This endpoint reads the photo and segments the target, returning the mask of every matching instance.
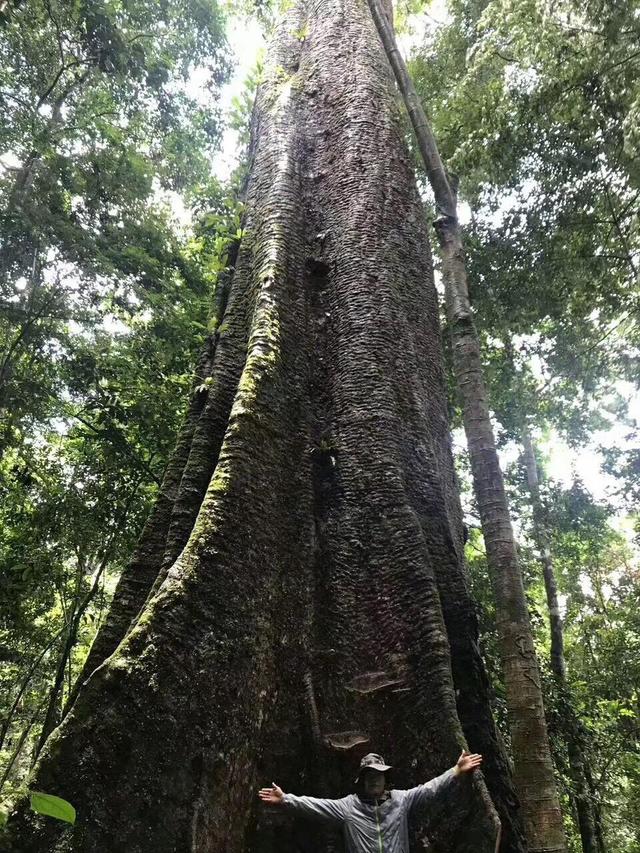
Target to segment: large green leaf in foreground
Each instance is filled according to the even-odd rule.
[[[44,815],[53,817],[59,820],[74,824],[76,819],[76,810],[70,803],[60,797],[40,792],[30,792],[30,802],[32,810],[36,812]]]

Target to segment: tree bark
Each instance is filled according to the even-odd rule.
[[[546,725],[540,678],[510,515],[494,438],[478,339],[468,295],[465,255],[457,211],[457,187],[446,171],[439,154],[435,138],[397,46],[393,32],[379,0],[369,0],[369,5],[412,123],[439,213],[435,225],[442,253],[447,315],[451,336],[457,388],[460,396],[474,484],[492,578],[514,756],[516,786],[523,808],[529,851],[566,851],[566,844]]]
[[[172,481],[173,506],[167,510],[152,561],[158,581],[119,644],[86,680],[66,718],[44,747],[33,784],[73,802],[79,816],[74,828],[32,816],[23,802],[11,820],[9,849],[82,853],[191,851],[222,853],[317,853],[340,849],[339,842],[292,826],[280,812],[257,810],[256,785],[275,778],[286,790],[339,796],[350,790],[360,755],[373,748],[392,755],[398,788],[417,783],[452,765],[465,741],[461,720],[486,745],[486,763],[504,772],[503,790],[510,787],[495,737],[461,557],[460,513],[449,446],[437,306],[426,225],[395,105],[392,78],[367,8],[360,0],[299,0],[286,14],[274,40],[254,112],[255,152],[247,193],[245,229],[211,372],[213,385]],[[463,787],[448,816],[427,826],[432,853],[494,853],[499,820],[480,777]]]
[[[584,734],[580,721],[576,713],[567,676],[564,647],[563,624],[547,526],[540,494],[540,485],[535,447],[530,431],[525,424],[521,433],[527,477],[527,481],[532,507],[534,536],[542,567],[550,624],[551,646],[550,663],[558,690],[561,723],[567,747],[569,763],[569,773],[572,785],[571,797],[576,815],[584,853],[603,853],[597,830],[597,821],[589,789],[585,764],[587,760],[583,746]]]

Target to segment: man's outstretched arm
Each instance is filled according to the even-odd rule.
[[[334,823],[343,823],[345,812],[344,799],[337,800],[294,795],[285,793],[273,782],[271,787],[260,789],[258,794],[262,802],[271,806],[279,806],[306,816]]]
[[[460,756],[456,765],[437,777],[424,784],[406,791],[407,803],[409,810],[425,807],[432,803],[441,795],[452,789],[463,777],[471,778],[474,770],[480,767],[482,760],[482,756],[478,754],[472,754],[465,750]]]

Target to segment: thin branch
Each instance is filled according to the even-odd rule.
[[[457,200],[439,152],[435,138],[397,45],[394,34],[388,19],[377,3],[370,0],[369,6],[389,61],[403,93],[418,145],[440,214],[457,223]]]
[[[626,63],[639,56],[640,56],[640,51],[637,51],[619,61],[603,69],[598,72],[600,76],[601,76],[618,67]]]
[[[161,485],[161,481],[149,467],[149,463],[141,459],[130,446],[126,438],[119,429],[114,427],[116,433],[120,439],[127,453],[133,460],[146,474],[152,478],[157,485]],[[90,421],[84,418],[78,412],[70,412],[69,416],[80,422],[89,429],[96,435],[102,437],[106,436],[107,430],[101,429]]]
[[[61,77],[67,70],[80,65],[80,61],[76,59],[68,64],[64,64],[60,67],[53,80],[47,89],[39,98],[34,111],[37,112],[54,90]]]
[[[65,60],[64,55],[64,50],[62,44],[62,34],[60,28],[59,23],[54,15],[51,7],[50,0],[45,0],[45,4],[49,18],[53,24],[56,31],[57,41],[59,54],[61,62],[63,65]]]
[[[615,210],[611,197],[608,184],[605,178],[603,182],[604,191],[608,206],[613,220],[614,226],[622,244],[624,250],[627,256],[627,259],[635,279],[638,275],[638,271],[634,262],[626,236],[622,229],[620,219]]]
[[[15,101],[30,112],[31,112],[33,108],[31,104],[19,97],[10,92],[4,91],[0,91],[0,97],[9,98]]]
[[[55,642],[62,634],[65,629],[64,627],[52,636],[41,651],[32,662],[22,680],[13,702],[3,721],[0,731],[0,750],[2,749],[6,735],[16,710],[25,691],[32,678],[45,655],[50,649]]]
[[[5,769],[4,773],[0,782],[0,793],[9,777],[14,764],[21,752],[29,733],[36,722],[45,705],[47,697],[46,696],[36,709],[30,719],[22,733]]]

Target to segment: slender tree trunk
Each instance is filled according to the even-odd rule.
[[[564,651],[563,623],[558,596],[558,590],[551,555],[549,539],[543,516],[544,514],[540,496],[538,469],[534,445],[528,428],[525,426],[521,431],[528,486],[533,514],[534,537],[540,556],[549,613],[551,641],[551,668],[559,684],[566,683],[566,668]]]
[[[42,650],[32,662],[19,685],[13,701],[7,713],[0,726],[0,751],[4,746],[5,738],[12,723],[14,715],[20,703],[21,698],[34,675],[38,667],[46,654],[61,635],[62,631],[52,636]]]
[[[451,335],[457,388],[462,401],[463,415],[475,490],[492,577],[514,755],[516,786],[524,810],[526,834],[530,851],[565,851],[566,845],[546,725],[540,678],[510,515],[495,443],[482,367],[480,349],[468,295],[465,255],[457,212],[457,187],[444,168],[428,121],[396,44],[394,34],[379,0],[368,1],[411,120],[440,215],[435,224],[442,252],[448,323]]]
[[[607,847],[605,841],[601,803],[601,796],[592,774],[590,763],[585,763],[585,773],[590,800],[593,806],[593,811],[595,826],[595,831],[598,847],[598,853],[606,853]]]
[[[47,701],[46,696],[41,703],[31,715],[21,733],[4,769],[0,782],[0,793],[1,793],[7,781],[11,776],[12,770],[24,747],[26,741],[30,732],[40,716]]]
[[[465,741],[461,722],[485,741],[487,763],[505,773],[502,788],[511,791],[495,736],[461,559],[460,514],[449,447],[437,306],[426,225],[394,102],[393,82],[369,12],[361,0],[300,0],[287,12],[275,38],[257,99],[253,125],[256,140],[243,238],[211,370],[213,384],[172,480],[172,492],[138,614],[130,607],[124,637],[87,679],[63,723],[48,739],[37,767],[34,785],[72,801],[79,815],[75,827],[35,819],[23,803],[11,820],[9,849],[84,853],[197,851],[201,853],[326,853],[340,843],[293,827],[281,813],[257,810],[257,783],[275,779],[286,789],[339,796],[350,790],[360,754],[373,748],[392,755],[399,787],[415,784],[452,765]],[[445,819],[427,825],[432,853],[493,853],[499,821],[480,777],[462,783]]]
[[[64,680],[67,664],[70,658],[77,636],[77,630],[74,613],[69,623],[66,637],[63,638],[53,683],[48,693],[48,698],[45,703],[46,707],[42,729],[38,737],[35,753],[37,756],[50,733],[58,724],[61,717],[60,696]]]
[[[587,782],[586,767],[586,758],[583,746],[584,732],[576,712],[567,678],[564,650],[563,622],[558,597],[558,593],[549,540],[540,493],[540,487],[535,447],[527,425],[521,430],[528,485],[532,507],[534,535],[542,566],[550,623],[551,645],[551,666],[558,690],[561,721],[567,746],[569,762],[569,772],[572,784],[572,799],[577,819],[584,853],[602,853],[597,833],[596,820]]]

